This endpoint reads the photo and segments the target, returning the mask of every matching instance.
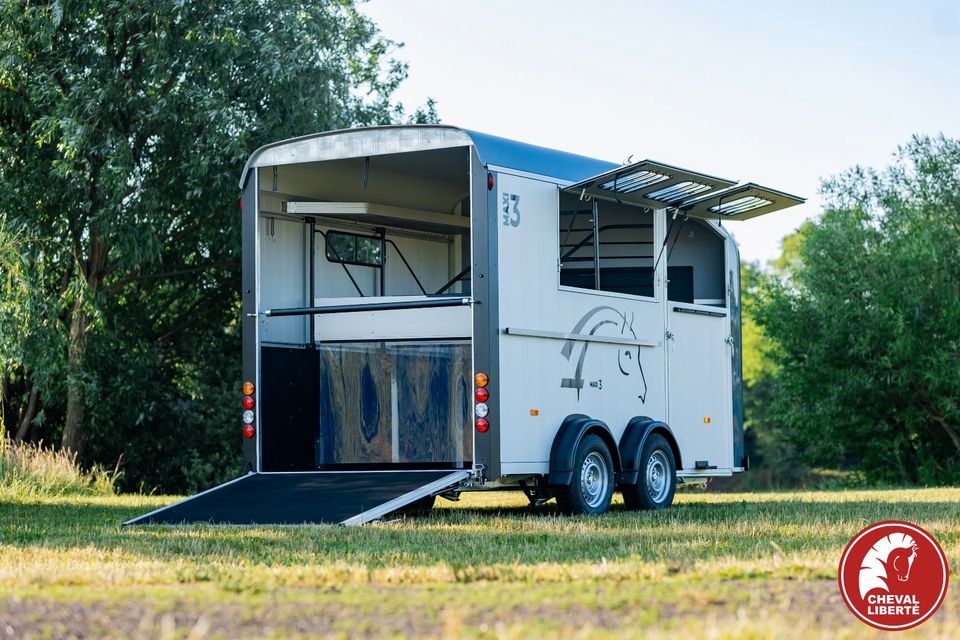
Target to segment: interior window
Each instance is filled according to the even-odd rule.
[[[584,202],[570,194],[561,194],[560,229],[560,285],[585,289],[615,292],[648,297],[654,297],[654,278],[653,215],[648,209],[595,200]]]
[[[325,253],[327,261],[365,266],[382,266],[382,255],[383,243],[381,237],[367,236],[334,231],[328,231],[326,235],[326,246]]]

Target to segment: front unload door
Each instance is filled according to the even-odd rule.
[[[667,351],[669,378],[669,400],[668,421],[683,453],[684,470],[732,469],[733,440],[729,344],[727,340],[731,323],[723,310],[709,311],[689,305],[669,302]]]

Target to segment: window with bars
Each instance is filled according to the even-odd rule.
[[[560,285],[582,289],[614,292],[646,297],[654,297],[654,269],[653,214],[647,209],[594,200],[583,202],[574,197],[562,194],[559,227]]]

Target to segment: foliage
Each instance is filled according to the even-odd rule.
[[[6,47],[0,69],[0,211],[11,233],[30,239],[21,252],[30,286],[0,292],[0,353],[4,410],[17,421],[16,437],[59,441],[87,461],[113,462],[125,453],[128,486],[186,491],[226,478],[239,470],[236,399],[239,374],[239,227],[237,180],[248,153],[266,142],[327,129],[394,121],[409,117],[390,97],[407,70],[390,55],[394,47],[348,0],[309,3],[242,0],[225,4],[195,0],[22,2],[0,2],[0,38]],[[418,122],[437,118],[432,102],[410,117]]]
[[[116,491],[116,484],[119,474],[118,470],[109,471],[98,465],[85,471],[78,465],[76,452],[44,448],[39,444],[11,442],[4,438],[0,443],[0,488],[6,496],[113,495]]]
[[[854,467],[870,481],[925,483],[953,482],[960,465],[960,226],[960,141],[943,138],[915,138],[897,153],[894,164],[883,171],[856,168],[823,184],[828,206],[822,218],[805,229],[797,260],[785,266],[782,276],[771,281],[757,317],[765,333],[775,341],[774,359],[779,369],[770,410],[807,462],[815,465]]]

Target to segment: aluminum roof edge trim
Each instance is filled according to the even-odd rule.
[[[249,170],[258,167],[350,158],[385,154],[473,145],[470,136],[460,128],[443,125],[388,125],[383,126],[343,129],[312,134],[279,141],[262,146],[251,154],[245,165],[240,178],[240,189],[244,187]]]
[[[596,159],[446,125],[388,125],[337,130],[308,135],[268,144],[255,151],[246,162],[240,180],[240,187],[243,188],[250,169],[258,167],[378,155],[465,146],[474,146],[482,163],[573,182],[618,167],[616,163]]]

